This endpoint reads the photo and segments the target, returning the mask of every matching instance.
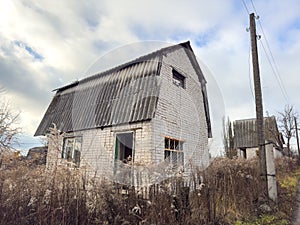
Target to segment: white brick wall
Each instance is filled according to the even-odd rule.
[[[178,50],[170,53],[163,58],[163,63],[161,69],[161,86],[157,109],[153,123],[153,138],[155,145],[153,150],[154,154],[153,158],[158,161],[162,161],[164,158],[164,137],[167,136],[185,141],[184,145],[185,165],[190,161],[194,167],[199,167],[203,168],[207,167],[209,162],[207,125],[205,115],[203,100],[200,83],[196,74],[187,56],[183,49]],[[172,77],[172,67],[185,76],[186,76],[184,89],[173,84]]]
[[[151,153],[150,149],[152,148],[151,131],[151,126],[150,121],[145,121],[132,124],[128,124],[111,127],[104,128],[103,130],[99,129],[95,129],[80,131],[72,133],[68,133],[63,135],[65,137],[82,136],[82,142],[81,159],[80,166],[85,167],[89,170],[96,171],[99,176],[105,175],[109,176],[113,175],[115,151],[116,134],[124,132],[133,131],[135,139],[134,142],[134,162],[138,164],[144,164],[151,163]],[[52,163],[53,164],[55,157],[59,157],[59,162],[65,161],[61,159],[61,150],[59,153],[54,151],[53,142],[49,141],[52,143],[48,153],[52,152],[52,154],[48,154],[47,163]],[[61,136],[58,142],[61,149],[62,149],[63,143],[63,139]]]
[[[200,83],[196,74],[183,48],[164,56],[161,70],[161,74],[159,78],[161,82],[160,93],[155,116],[151,121],[141,122],[104,128],[103,130],[99,129],[94,129],[77,132],[65,135],[70,136],[74,135],[82,137],[81,168],[84,166],[92,170],[96,170],[99,176],[104,174],[108,176],[113,175],[116,135],[119,132],[134,131],[135,142],[134,143],[134,162],[138,164],[158,163],[164,161],[164,139],[166,135],[184,141],[184,149],[185,163],[191,162],[193,166],[204,168],[208,165],[209,161],[208,144],[208,134]],[[172,68],[174,68],[179,72],[186,76],[185,82],[186,84],[184,89],[173,84],[172,75]],[[50,162],[52,160],[46,159]]]

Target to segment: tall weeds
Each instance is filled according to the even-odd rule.
[[[54,170],[48,170],[42,166],[30,167],[20,163],[9,169],[2,168],[0,172],[0,224],[47,224],[51,225],[64,224],[232,224],[238,220],[245,220],[256,216],[260,213],[258,209],[260,202],[265,196],[257,169],[257,161],[218,159],[212,163],[208,169],[202,172],[194,172],[192,181],[187,185],[183,186],[184,180],[180,178],[167,180],[159,184],[154,185],[148,189],[148,198],[143,198],[139,191],[131,187],[126,187],[107,181],[87,176],[84,170],[72,169],[65,166],[59,166]],[[285,171],[294,169],[283,166],[278,168]]]

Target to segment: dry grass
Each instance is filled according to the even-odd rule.
[[[159,191],[154,188],[148,199],[143,199],[134,188],[129,188],[127,194],[121,194],[117,191],[119,186],[107,181],[101,181],[87,177],[84,171],[70,169],[66,167],[59,167],[55,170],[49,171],[42,166],[31,167],[18,162],[8,169],[1,169],[0,174],[0,224],[114,224],[234,224],[240,220],[239,224],[244,224],[248,221],[255,220],[261,213],[258,208],[265,196],[257,170],[257,161],[253,160],[248,161],[244,160],[216,159],[205,172],[194,172],[194,182],[190,183],[189,187],[182,187],[182,180],[178,178],[165,181],[159,185]],[[290,191],[286,184],[279,187],[279,207],[275,207],[272,211],[284,218],[288,218],[290,214],[290,207],[287,203]],[[297,170],[295,164],[289,161],[282,161],[277,168],[280,179]],[[201,185],[198,180],[202,180]]]
[[[252,215],[256,215],[260,213],[257,209],[259,205],[264,198],[265,194],[263,191],[263,185],[259,176],[257,168],[257,160],[243,160],[239,159],[235,160],[225,159],[216,159],[204,174],[207,181],[207,191],[209,195],[210,206],[211,212],[209,217],[213,224],[231,224],[234,220],[248,218]]]

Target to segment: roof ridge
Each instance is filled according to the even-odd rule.
[[[242,119],[236,120],[233,122],[241,121],[245,121],[256,120],[256,118],[248,118],[246,119]],[[265,116],[262,118],[267,119],[275,118],[276,119],[274,115],[270,116]]]
[[[76,86],[80,83],[87,82],[89,81],[97,78],[123,69],[133,64],[139,63],[139,62],[155,58],[156,56],[160,56],[164,52],[176,49],[178,47],[183,47],[188,49],[192,51],[191,44],[190,46],[190,41],[186,41],[181,43],[172,45],[156,50],[145,55],[143,55],[139,57],[128,61],[120,65],[115,66],[111,68],[100,72],[90,76],[84,78],[80,80],[80,79],[58,88],[57,88],[52,91],[60,91]]]

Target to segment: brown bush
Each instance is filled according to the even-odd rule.
[[[217,159],[203,172],[194,172],[192,181],[187,185],[182,184],[187,182],[181,178],[167,180],[160,184],[154,185],[148,189],[148,199],[143,198],[139,191],[133,188],[115,184],[111,182],[88,177],[84,170],[72,169],[65,167],[59,167],[51,171],[47,170],[42,165],[34,168],[22,165],[0,170],[0,224],[113,224],[233,224],[238,220],[246,220],[256,216],[260,213],[257,208],[265,196],[257,169],[258,162],[254,160],[241,160]],[[287,162],[281,162],[280,170],[290,170],[295,169],[294,165]]]
[[[230,224],[235,220],[249,217],[258,213],[257,210],[260,199],[264,198],[265,194],[263,191],[263,184],[260,179],[257,167],[258,163],[255,159],[251,160],[235,159],[237,160],[223,159],[216,159],[204,173],[205,179],[207,182],[206,190],[207,194],[207,201],[209,201],[208,214],[209,221],[210,221],[214,224]]]

